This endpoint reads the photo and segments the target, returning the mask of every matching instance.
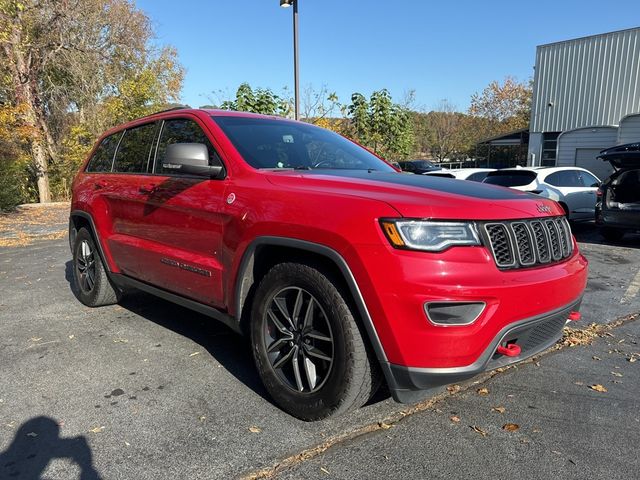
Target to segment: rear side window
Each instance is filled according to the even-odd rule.
[[[489,173],[483,183],[485,183],[509,187],[523,186],[527,185],[533,181],[536,177],[536,173],[532,171],[505,170]]]
[[[197,123],[190,119],[171,119],[165,121],[163,125],[157,151],[154,172],[160,174],[167,174],[176,175],[175,170],[165,169],[162,166],[165,158],[167,146],[176,143],[198,143],[203,144],[207,147],[209,155],[209,166],[215,166],[222,165],[222,162],[205,133]]]
[[[141,173],[146,172],[155,130],[155,123],[151,123],[129,129],[126,130],[118,148],[115,158],[114,167],[114,172],[127,173]]]
[[[119,132],[104,138],[100,144],[96,149],[86,168],[86,172],[110,172],[111,170],[115,151],[122,133],[123,132]]]

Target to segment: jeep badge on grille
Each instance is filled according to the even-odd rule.
[[[551,213],[551,209],[549,206],[542,204],[536,204],[537,208],[537,210],[541,213]]]

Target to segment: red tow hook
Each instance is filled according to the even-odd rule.
[[[505,346],[501,345],[497,347],[497,353],[503,355],[510,357],[515,357],[521,354],[521,347],[518,345],[514,343]]]
[[[569,314],[568,319],[571,321],[579,321],[581,318],[581,313],[577,311],[571,311]]]

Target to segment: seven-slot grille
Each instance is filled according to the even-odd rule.
[[[558,261],[569,257],[573,251],[573,244],[570,228],[566,217],[549,217],[533,219],[483,223],[483,227],[492,253],[497,266],[502,269],[511,269],[528,267]]]

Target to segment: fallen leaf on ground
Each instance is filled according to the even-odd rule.
[[[485,396],[489,394],[489,392],[488,388],[484,387],[477,390],[477,393],[482,396]]]
[[[499,407],[493,407],[492,410],[494,411],[502,414],[503,413],[506,411],[506,408],[502,406],[497,406]]]
[[[585,383],[578,381],[577,381],[573,383],[576,385],[581,386],[585,385],[583,384]]]
[[[617,377],[622,377],[623,375],[624,374],[617,372],[615,372],[611,371],[613,372],[609,372],[613,375]]]
[[[36,342],[40,341],[41,339],[42,341],[42,337],[33,337],[32,336],[31,341]]]
[[[204,422],[206,418],[206,416],[200,416],[199,420],[202,422]]]
[[[476,426],[471,426],[472,429],[476,432],[480,434],[481,436],[485,437],[489,434],[487,432]]]
[[[130,446],[130,443],[126,441],[124,442],[126,446]]]
[[[383,429],[388,429],[392,427],[392,426],[384,422],[380,422],[379,421],[378,426]]]
[[[631,356],[628,360],[629,362],[633,363],[637,361],[637,358],[635,356]]]
[[[506,423],[508,424],[503,425],[502,429],[507,431],[512,432],[519,430],[520,426],[518,424],[510,423]]]
[[[457,393],[461,389],[460,385],[455,384],[447,387],[447,391],[451,393]]]
[[[123,338],[118,338],[113,340],[114,343],[128,343],[128,340]]]
[[[89,430],[89,432],[94,433],[99,433],[103,431],[105,427],[103,426],[99,426]]]
[[[75,335],[69,335],[68,338],[70,339],[74,339]]]
[[[200,353],[199,351],[195,352],[194,352],[189,355],[191,357],[201,354]]]
[[[324,473],[328,475],[329,473],[329,472],[326,468],[322,467],[320,467],[320,470]]]
[[[593,384],[595,385],[590,385],[589,388],[595,391],[602,392],[607,392],[607,390],[603,385],[599,384]]]
[[[600,357],[596,356],[592,356],[592,359],[598,361],[602,360],[601,359]]]
[[[262,430],[259,428],[255,426],[252,426],[247,429],[252,433],[260,433]]]
[[[37,437],[38,435],[38,434],[34,432],[30,432],[26,434],[27,436],[32,437]]]
[[[457,423],[461,421],[461,419],[457,416],[454,415],[450,417],[450,420],[455,423]]]

